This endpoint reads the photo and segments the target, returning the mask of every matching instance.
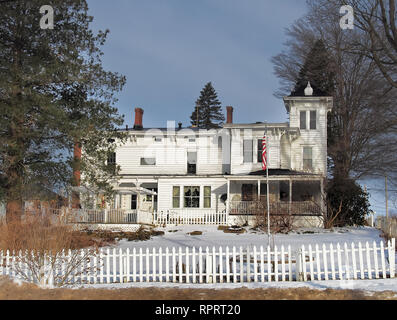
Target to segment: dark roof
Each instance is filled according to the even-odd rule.
[[[269,176],[281,176],[286,175],[284,176],[297,175],[303,176],[306,175],[318,175],[318,174],[303,172],[295,171],[287,169],[268,169],[268,172]],[[253,175],[262,176],[260,175],[266,176],[266,170],[261,170],[257,171],[251,172],[247,175]]]

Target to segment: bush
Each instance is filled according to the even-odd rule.
[[[40,215],[26,214],[20,219],[13,219],[5,223],[4,221],[0,223],[0,248],[5,254],[8,249],[10,255],[15,258],[15,262],[12,266],[13,271],[20,277],[27,281],[32,281],[42,286],[62,286],[67,283],[68,276],[72,273],[78,274],[87,270],[80,271],[83,264],[87,265],[96,256],[97,250],[96,243],[91,241],[83,236],[76,241],[76,235],[71,226],[65,224],[57,217],[53,215]],[[96,247],[83,252],[76,250],[89,244]],[[57,272],[61,267],[65,271],[61,273]]]
[[[357,225],[364,225],[366,216],[369,212],[369,203],[368,196],[357,182],[351,179],[340,179],[335,178],[328,183],[327,190],[327,198],[328,216],[333,218],[327,219],[331,222],[329,227],[335,226],[339,227]]]

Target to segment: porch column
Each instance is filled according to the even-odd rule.
[[[321,177],[320,182],[320,188],[321,196],[320,200],[321,202],[320,206],[321,210],[321,214],[323,215],[327,212],[325,212],[326,209],[325,204],[325,200],[324,195],[325,197],[324,190],[324,181]]]
[[[292,180],[290,177],[289,182],[289,211],[288,209],[289,214],[291,214],[292,204]]]
[[[262,200],[260,198],[260,190],[261,192],[260,188],[261,182],[260,184],[261,180],[258,180],[257,183],[258,183],[257,192],[258,196],[257,201],[258,201]]]
[[[226,209],[226,214],[229,215],[230,203],[230,181],[228,178],[227,183],[227,194]]]
[[[137,195],[137,199],[136,210],[138,214],[140,207],[140,191],[138,190],[140,187],[140,182],[139,184],[138,180],[136,180]]]
[[[152,214],[154,211],[154,196],[152,193],[152,199],[151,197],[152,201],[151,200],[152,203]]]

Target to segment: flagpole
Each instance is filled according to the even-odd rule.
[[[270,208],[269,189],[269,183],[268,168],[269,164],[268,159],[269,148],[268,137],[268,131],[267,122],[266,125],[265,131],[266,137],[266,175],[267,193],[267,213],[268,229],[268,233],[269,247],[270,245],[270,234],[271,236],[270,229]]]

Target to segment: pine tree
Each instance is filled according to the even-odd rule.
[[[192,126],[197,126],[197,123],[199,128],[211,129],[212,128],[219,128],[221,123],[225,120],[224,116],[221,111],[221,102],[218,100],[216,91],[213,87],[211,82],[208,82],[205,86],[200,93],[200,97],[197,99],[195,108],[190,118]]]
[[[123,139],[123,135],[117,132],[116,128],[123,124],[123,118],[112,105],[117,101],[114,96],[124,86],[125,78],[119,74],[103,70],[101,63],[101,53],[100,46],[104,45],[108,31],[95,34],[89,28],[93,18],[88,15],[88,7],[85,0],[52,0],[51,5],[54,10],[54,29],[40,29],[40,20],[42,16],[39,12],[41,6],[49,4],[46,0],[16,1],[2,2],[0,14],[0,201],[6,201],[7,217],[18,217],[22,211],[23,195],[32,183],[43,185],[53,190],[71,183],[72,171],[77,162],[73,157],[73,148],[77,140],[82,144],[84,155],[79,164],[85,182],[109,192],[111,188],[109,182],[113,172],[106,164],[107,153],[115,149],[115,143],[108,143],[116,138]]]
[[[332,69],[333,66],[332,61],[326,48],[322,40],[317,40],[310,51],[301,69],[294,89],[291,94],[291,96],[304,96],[304,91],[309,81],[313,91],[313,96],[332,96],[334,91],[334,79],[335,75]]]

